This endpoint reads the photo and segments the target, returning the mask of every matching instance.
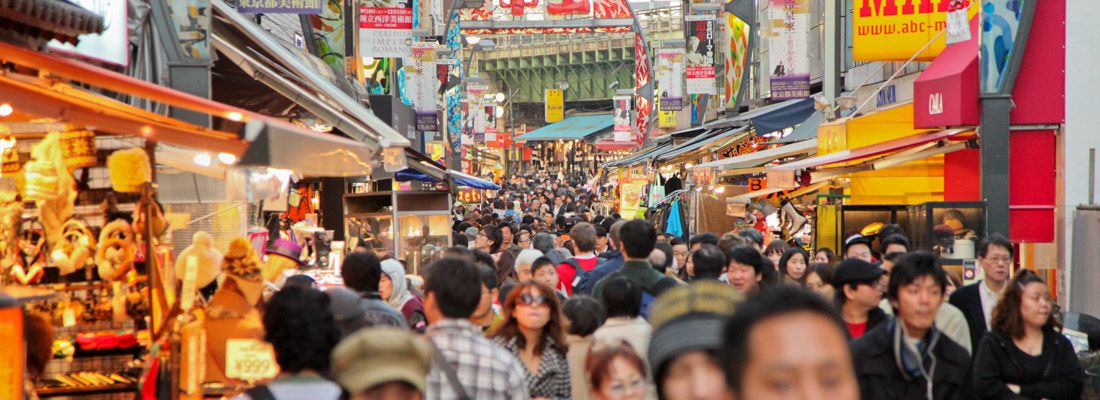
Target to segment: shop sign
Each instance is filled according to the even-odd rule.
[[[251,339],[227,339],[226,344],[226,377],[251,382],[274,378],[280,371],[275,361],[274,352],[271,345],[259,340]]]
[[[360,43],[360,56],[367,57],[412,57],[412,45],[413,15],[412,0],[361,0],[359,11]]]
[[[677,111],[659,111],[659,128],[677,128]]]
[[[685,17],[686,52],[684,57],[687,63],[686,72],[686,86],[688,94],[717,94],[715,64],[715,29],[716,21],[714,15],[691,15]]]
[[[944,113],[943,100],[943,94],[940,92],[931,93],[928,97],[928,115],[938,115]]]
[[[631,108],[631,96],[616,96],[612,98],[614,107],[613,130],[614,141],[621,142],[630,141],[632,131]]]
[[[103,17],[105,30],[99,34],[84,34],[79,37],[79,42],[76,46],[54,40],[49,43],[49,47],[54,50],[101,62],[124,67],[129,65],[129,52],[127,20],[127,8],[128,2],[124,0],[76,0],[70,2],[76,4]],[[196,31],[206,31],[209,27],[209,16],[206,15],[206,27],[202,26],[202,18],[193,19]],[[194,11],[201,16],[201,10]]]
[[[882,107],[887,105],[897,103],[896,86],[894,85],[888,85],[877,93],[876,102],[876,107]]]
[[[280,13],[289,14],[320,14],[322,10],[323,0],[239,0],[238,10],[242,13],[257,13],[276,14]]]
[[[967,21],[978,13],[977,1],[963,0],[855,0],[852,25],[853,45],[852,54],[855,61],[906,61],[919,51],[934,38],[936,39],[914,59],[918,61],[930,61],[943,51],[946,45],[946,36],[939,33],[947,28],[947,12],[964,7],[967,11]]]
[[[458,190],[457,195],[458,201],[463,203],[472,204],[479,203],[483,201],[485,197],[484,191],[480,189],[467,188],[463,188]]]
[[[406,68],[410,83],[413,100],[416,112],[416,130],[421,131],[438,131],[438,118],[437,95],[439,84],[437,77],[436,58],[436,42],[418,42],[413,45],[412,51],[413,53],[411,65]]]
[[[564,100],[563,91],[560,89],[545,89],[545,121],[548,123],[552,123],[560,121],[564,118]]]
[[[657,80],[660,86],[659,107],[660,111],[678,111],[684,108],[683,94],[684,90],[684,49],[660,49],[657,55],[658,58],[656,68]]]
[[[771,31],[769,35],[769,59],[772,71],[770,78],[770,91],[772,100],[784,100],[808,97],[810,93],[809,61],[807,43],[809,0],[769,0],[769,26]]]
[[[766,178],[749,178],[748,183],[748,191],[757,191],[765,189],[768,187]]]

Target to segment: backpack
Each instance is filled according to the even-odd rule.
[[[666,276],[655,282],[649,286],[644,288],[642,298],[641,315],[648,320],[649,311],[652,304],[657,298],[661,294],[667,290],[678,286],[679,284],[676,280]]]
[[[580,265],[578,261],[574,258],[570,258],[563,262],[572,267],[575,273],[573,281],[572,280],[573,293],[578,293],[578,288],[585,288],[594,285],[596,282],[590,282],[592,277],[592,272],[606,261],[606,259],[600,256],[597,260],[596,267],[591,271],[585,271]]]

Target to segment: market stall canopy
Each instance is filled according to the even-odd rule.
[[[633,155],[621,159],[606,163],[603,167],[623,167],[632,165],[650,159],[651,156],[658,154],[674,146],[669,142],[657,145],[645,149],[641,149]]]
[[[713,130],[695,137],[688,141],[669,149],[656,157],[658,161],[668,160],[725,140],[733,138],[737,135],[747,135],[747,127],[741,127],[737,128],[722,128]]]
[[[292,170],[305,176],[320,177],[346,177],[367,175],[380,164],[379,153],[363,143],[333,135],[315,133],[307,137],[296,131],[260,121],[251,121],[244,127],[245,139],[251,143],[239,162],[240,166],[264,166]]]
[[[457,185],[478,189],[499,190],[500,186],[492,182],[453,170],[446,170],[447,178]],[[395,177],[396,181],[410,181],[439,182],[440,180],[417,170],[409,169],[396,172]]]
[[[825,116],[823,112],[818,111],[813,113],[807,118],[796,126],[792,132],[782,138],[766,143],[767,144],[787,144],[818,138],[818,128],[825,120]]]
[[[606,151],[623,151],[635,149],[638,145],[638,143],[631,141],[600,140],[594,143],[594,147],[599,150]]]
[[[581,140],[604,131],[612,128],[614,123],[612,114],[601,114],[599,115],[582,115],[570,116],[560,121],[540,128],[523,135],[516,139],[518,141],[545,141],[568,140]]]
[[[76,44],[79,40],[79,36],[83,34],[101,33],[105,28],[104,17],[86,9],[75,3],[63,0],[0,0],[0,30],[17,35],[25,35],[47,40],[55,39],[65,43]]]
[[[809,140],[795,143],[724,159],[697,165],[693,168],[717,168],[721,170],[758,167],[779,159],[816,153],[818,141],[816,138]]]
[[[726,203],[743,203],[758,198],[785,192],[783,196],[790,198],[800,197],[817,191],[829,186],[832,183],[827,179],[822,179],[810,184],[796,189],[774,188],[767,188],[731,196],[726,198]]]
[[[944,130],[904,137],[853,149],[839,151],[834,153],[812,157],[769,168],[769,170],[792,171],[859,160],[872,157],[891,153],[947,139],[958,139],[971,137],[965,133],[973,133],[973,130],[961,129]]]
[[[760,135],[792,127],[803,122],[815,112],[813,99],[808,97],[803,99],[794,99],[758,108],[739,115],[728,117],[707,123],[703,126],[711,129],[734,126],[752,125]]]

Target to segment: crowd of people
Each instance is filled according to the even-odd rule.
[[[931,252],[913,251],[901,229],[889,229],[877,238],[849,237],[839,255],[828,249],[809,250],[766,239],[760,231],[670,237],[649,223],[596,210],[598,196],[580,188],[586,182],[545,177],[512,180],[494,200],[470,207],[455,207],[455,246],[446,249],[416,277],[406,276],[401,261],[363,250],[347,256],[340,270],[347,288],[320,291],[304,280],[293,280],[266,303],[263,323],[282,373],[275,381],[248,390],[241,399],[365,399],[927,399],[1078,399],[1085,379],[1070,342],[1060,333],[1050,293],[1041,277],[1025,269],[1012,274],[1013,245],[1000,235],[991,235],[976,246],[984,280],[963,287]]]

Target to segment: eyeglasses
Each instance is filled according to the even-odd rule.
[[[621,396],[629,392],[638,392],[644,390],[646,382],[644,379],[635,379],[628,382],[614,381],[609,387],[612,394],[617,396]]]
[[[547,304],[547,298],[542,295],[532,295],[528,293],[523,293],[519,298],[519,303],[524,305],[531,306],[537,306]]]
[[[996,257],[992,257],[984,258],[984,260],[988,260],[993,262],[1002,263],[1010,263],[1014,260],[1013,259],[1012,257],[1004,256],[994,256]]]

